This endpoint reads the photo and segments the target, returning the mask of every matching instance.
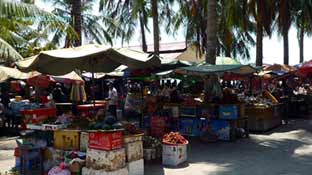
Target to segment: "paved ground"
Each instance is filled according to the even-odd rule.
[[[202,144],[195,140],[191,140],[190,148],[188,152],[189,157],[188,162],[177,168],[165,168],[158,164],[149,164],[145,165],[146,175],[201,175],[276,175],[304,175],[311,174],[312,166],[312,120],[297,120],[291,122],[288,126],[283,126],[268,133],[257,135],[251,135],[249,139],[242,139],[232,143],[226,142],[222,142],[211,144]],[[0,141],[0,172],[8,171],[14,163],[13,150],[15,146],[15,140],[11,140],[9,141]]]
[[[159,165],[145,165],[145,175],[220,175],[293,175],[304,175],[311,174],[312,166],[312,120],[297,120],[292,122],[287,126],[283,126],[268,133],[259,135],[251,135],[249,139],[242,139],[232,143],[222,142],[211,144],[202,144],[195,140],[191,141],[190,149],[188,153],[189,157],[187,163],[177,168],[165,168]]]

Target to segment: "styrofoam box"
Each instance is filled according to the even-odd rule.
[[[137,142],[133,142],[125,144],[126,154],[126,158],[127,162],[129,162],[141,159],[143,158],[143,142],[141,141],[135,141]]]
[[[87,168],[91,168],[96,170],[100,170],[111,171],[117,170],[126,166],[126,164],[125,159],[126,161],[125,149],[123,148],[115,150],[107,151],[101,150],[97,150],[88,148],[87,151],[86,162],[86,166]]]
[[[169,145],[163,144],[163,146],[162,161],[163,165],[176,166],[186,161],[187,159],[187,144],[181,145],[182,144],[176,145]]]
[[[80,137],[80,151],[86,151],[88,147],[88,140],[89,136],[88,132],[81,132]]]
[[[82,175],[128,175],[129,173],[128,174],[128,169],[126,168],[127,167],[123,168],[113,171],[97,170],[96,170],[89,168],[83,167],[82,170]]]
[[[140,159],[140,160],[133,161],[128,163],[127,166],[129,173],[129,175],[144,175],[144,159]]]

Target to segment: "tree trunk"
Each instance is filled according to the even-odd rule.
[[[145,33],[144,22],[144,18],[142,13],[140,12],[139,16],[140,20],[140,26],[142,41],[142,48],[143,52],[147,52],[147,46]]]
[[[299,31],[300,29],[299,42],[300,56],[300,63],[303,63],[304,59],[304,28],[302,27],[300,27]]]
[[[207,38],[206,57],[206,63],[215,65],[216,63],[216,55],[217,37],[217,0],[209,0],[208,3],[207,28],[206,33],[207,31]]]
[[[288,30],[284,30],[283,33],[283,37],[284,53],[284,63],[285,65],[289,65],[289,47],[288,34]]]
[[[159,29],[158,12],[158,4],[157,0],[152,0],[152,7],[153,23],[153,28],[154,44],[154,54],[158,56],[159,54]]]
[[[78,36],[78,37],[73,43],[74,46],[81,46],[82,41],[81,43],[82,38],[81,34],[82,30],[81,27],[82,22],[81,15],[81,9],[82,5],[81,0],[72,0],[72,7],[71,12],[73,24],[72,25]]]
[[[256,66],[262,66],[263,64],[263,30],[262,26],[260,22],[257,22],[257,27],[256,32],[257,30],[256,39]]]

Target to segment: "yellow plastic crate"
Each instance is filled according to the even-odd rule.
[[[55,131],[54,132],[54,146],[56,149],[69,150],[79,150],[80,148],[80,131],[76,130],[57,130]]]

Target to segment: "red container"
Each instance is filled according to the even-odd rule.
[[[78,110],[80,115],[84,117],[93,118],[95,116],[99,109],[106,109],[106,105],[105,103],[102,103],[98,104],[91,104],[79,105],[77,106],[77,110]]]
[[[56,109],[54,108],[38,108],[40,109],[26,110],[21,111],[22,116],[24,116],[24,123],[29,124],[29,123],[36,124],[41,122],[45,120],[50,117],[56,117]]]
[[[106,132],[100,131],[96,131],[94,132],[89,132],[89,136],[88,147],[92,149],[103,150],[109,151],[111,150],[118,149],[122,148],[122,131]]]

